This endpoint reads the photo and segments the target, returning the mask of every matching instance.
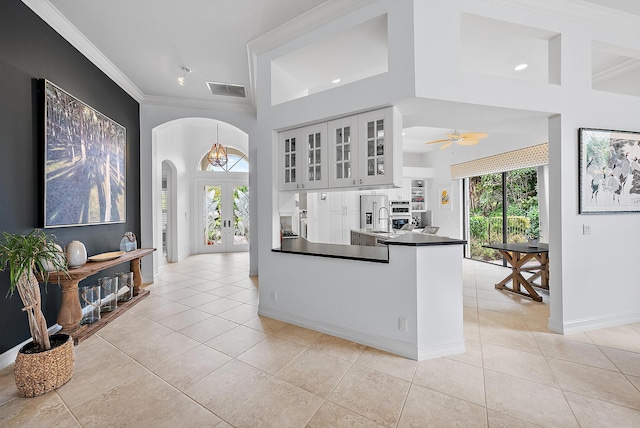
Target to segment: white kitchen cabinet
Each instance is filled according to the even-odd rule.
[[[280,173],[279,185],[280,190],[294,190],[299,189],[301,177],[300,176],[301,145],[299,139],[300,133],[298,129],[279,133],[279,161],[281,166],[279,171]]]
[[[328,122],[329,144],[329,187],[347,187],[359,185],[358,157],[358,116],[347,117]]]
[[[360,228],[360,210],[359,199],[360,193],[356,191],[344,191],[342,192],[332,192],[327,194],[330,199],[330,208],[331,206],[330,217],[331,243],[336,244],[342,244],[349,245],[351,240],[350,230]]]
[[[329,143],[329,185],[334,188],[401,187],[402,181],[401,118],[397,109],[390,107],[332,121],[328,123]]]
[[[327,137],[327,122],[283,132],[279,134],[279,160],[281,164],[279,186],[279,190],[295,190],[302,191],[328,188],[328,175],[327,152],[328,148]]]
[[[401,121],[398,111],[393,108],[387,108],[358,115],[359,133],[358,139],[359,145],[358,150],[359,160],[358,158],[359,185],[369,186],[374,185],[394,185],[398,187],[402,185]],[[394,139],[394,133],[399,135]]]

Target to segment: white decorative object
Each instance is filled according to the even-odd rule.
[[[69,268],[75,268],[83,266],[87,260],[87,252],[85,247],[83,243],[79,241],[75,240],[66,245],[66,252]]]
[[[48,272],[52,272],[57,270],[57,269],[53,262],[49,260],[40,259],[40,263],[41,263],[44,270]],[[56,254],[56,258],[58,258],[61,264],[64,260],[65,255],[62,249],[58,244],[54,244],[55,248],[58,250],[58,254]]]

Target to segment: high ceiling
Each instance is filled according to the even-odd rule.
[[[287,37],[307,31],[334,16],[353,10],[371,0],[108,0],[22,0],[135,98],[141,102],[203,107],[216,105],[234,109],[253,109],[251,64],[248,46],[262,42],[265,34]],[[506,24],[496,25],[496,21],[465,17],[468,33],[461,36],[473,39],[473,49],[462,49],[462,68],[486,69],[489,74],[501,75],[509,64],[508,74],[523,55],[523,48],[511,46],[505,42],[504,34],[515,30]],[[424,152],[434,146],[424,146],[423,141],[440,138],[458,127],[460,131],[482,131],[503,132],[513,138],[510,130],[500,128],[498,121],[510,115],[503,111],[491,111],[484,115],[473,109],[459,108],[455,111],[474,110],[473,117],[485,117],[484,126],[457,114],[455,123],[445,116],[437,123],[420,112],[431,111],[422,102],[407,102],[401,107],[405,117],[405,151]],[[531,38],[525,49],[533,57],[539,58],[539,65],[527,71],[533,81],[545,80],[538,70],[546,69],[546,52],[540,48],[553,34],[524,27],[517,30],[519,34]],[[640,16],[640,0],[571,0],[576,3],[612,8]],[[215,96],[208,91],[205,81],[245,85],[248,98]],[[593,64],[605,70],[621,65],[620,55],[612,57],[605,47],[602,57],[603,65]],[[531,132],[546,137],[546,127],[540,127],[540,114],[530,114]],[[485,52],[500,52],[500,55],[476,55],[484,43]],[[519,124],[525,123],[526,112],[518,112]],[[177,83],[180,76],[184,76],[184,86]],[[186,74],[180,67],[187,67],[192,71]],[[490,122],[495,124],[494,129],[487,129]],[[325,76],[330,81],[335,76]]]

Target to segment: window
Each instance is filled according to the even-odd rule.
[[[207,154],[204,155],[200,163],[200,170],[203,171],[228,172],[249,172],[249,165],[247,156],[238,149],[228,146],[226,148],[228,160],[227,164],[223,167],[214,166],[209,163],[207,159]]]
[[[468,195],[469,205],[466,213],[469,227],[469,247],[467,251],[467,256],[473,259],[494,262],[501,262],[502,258],[498,251],[484,248],[483,245],[491,243],[513,243],[526,242],[529,235],[539,230],[539,218],[537,176],[537,169],[533,167],[506,172],[482,175],[468,178]]]

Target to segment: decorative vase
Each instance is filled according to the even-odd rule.
[[[120,250],[126,252],[133,251],[137,249],[137,240],[135,234],[132,232],[128,232],[123,235],[123,236],[120,243]]]
[[[53,262],[49,260],[47,260],[41,259],[40,262],[44,270],[48,272],[56,271],[57,269]],[[65,255],[62,249],[58,244],[54,244],[55,248],[59,251],[58,252],[55,256],[59,260],[61,264],[64,260]]]
[[[21,348],[16,358],[14,370],[14,376],[19,395],[23,397],[34,397],[51,391],[65,384],[72,377],[74,361],[74,352],[73,339],[67,334],[55,334],[49,337],[53,346],[50,350],[41,352],[33,352],[34,345],[32,341]]]
[[[75,240],[66,245],[66,252],[69,268],[75,268],[83,266],[87,260],[87,252],[85,247],[83,243],[79,241]]]
[[[538,239],[536,238],[529,238],[528,241],[528,247],[538,247]]]

